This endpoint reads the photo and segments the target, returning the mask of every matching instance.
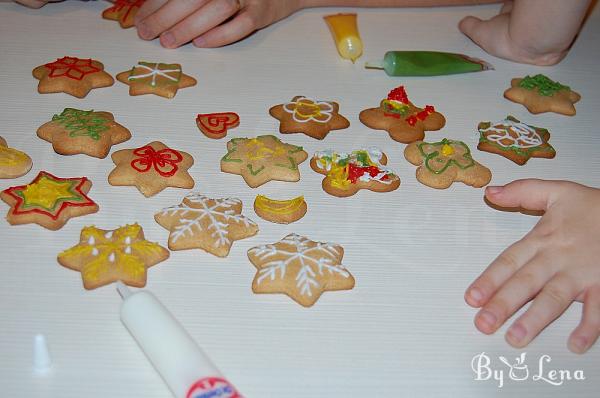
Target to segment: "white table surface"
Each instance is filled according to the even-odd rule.
[[[499,120],[509,113],[524,121],[549,128],[558,154],[554,160],[533,159],[523,168],[499,156],[474,150],[474,157],[493,171],[493,185],[525,177],[564,179],[600,186],[600,81],[598,77],[600,14],[596,9],[566,60],[551,69],[513,64],[487,55],[456,30],[457,22],[467,13],[490,18],[500,6],[391,10],[357,10],[366,53],[355,66],[339,58],[322,17],[339,9],[308,9],[226,48],[203,50],[190,46],[166,51],[156,42],[141,42],[133,30],[121,30],[116,23],[99,18],[107,3],[70,1],[32,10],[12,4],[0,4],[0,132],[14,148],[26,149],[35,162],[29,175],[0,182],[0,189],[27,183],[42,169],[64,177],[86,175],[94,182],[90,196],[100,204],[99,213],[70,220],[60,231],[50,231],[36,225],[12,226],[0,219],[0,397],[164,398],[171,394],[118,319],[120,299],[112,285],[86,292],[78,273],[57,265],[56,254],[78,242],[81,227],[92,224],[108,230],[133,221],[141,223],[148,239],[165,245],[169,233],[153,221],[154,211],[179,202],[186,190],[170,189],[146,199],[133,187],[111,187],[105,178],[113,167],[110,157],[102,160],[81,155],[66,157],[53,152],[50,145],[36,137],[35,129],[66,107],[111,111],[134,134],[132,139],[116,148],[133,148],[157,139],[193,154],[196,162],[190,171],[196,182],[195,190],[210,195],[239,197],[245,203],[245,213],[261,225],[258,236],[235,243],[229,257],[221,259],[198,250],[172,252],[169,260],[150,269],[147,288],[157,295],[246,397],[593,397],[600,390],[600,343],[583,357],[569,353],[565,340],[580,318],[581,304],[575,303],[525,350],[513,350],[503,339],[506,326],[491,337],[478,332],[471,321],[476,312],[462,301],[465,288],[503,248],[518,239],[536,223],[536,217],[495,211],[482,202],[482,190],[457,184],[441,192],[417,183],[413,167],[402,158],[404,146],[360,124],[357,114],[364,108],[376,106],[391,88],[404,84],[415,104],[432,104],[448,118],[442,133],[428,133],[430,141],[446,136],[477,145],[476,125],[481,120]],[[304,146],[309,153],[326,148],[346,150],[373,144],[384,149],[403,182],[397,192],[381,194],[364,191],[343,200],[323,193],[320,176],[302,163],[300,183],[273,182],[251,190],[239,176],[220,173],[219,164],[227,140],[208,140],[195,128],[196,113],[232,110],[241,114],[241,124],[228,138],[277,132],[278,122],[267,114],[268,108],[299,94],[338,101],[352,126],[318,141],[300,134],[281,137],[287,142]],[[354,290],[324,294],[312,308],[303,308],[284,295],[254,295],[250,287],[255,271],[245,254],[254,245],[273,242],[292,232],[344,245],[344,264],[357,279]],[[129,97],[128,87],[118,82],[111,88],[94,90],[83,100],[64,94],[39,95],[30,70],[65,54],[102,60],[111,75],[128,69],[139,60],[181,63],[185,72],[198,78],[198,86],[180,91],[172,101],[154,96]],[[363,70],[363,61],[378,58],[391,49],[432,49],[466,53],[493,62],[496,71],[436,78],[389,78],[382,72]],[[542,72],[582,93],[575,118],[549,114],[533,116],[522,107],[501,97],[511,78]],[[553,359],[545,369],[583,370],[586,379],[556,387],[539,380],[497,382],[474,380],[470,359],[481,351],[490,355],[494,369],[508,371],[497,356],[513,358],[526,351],[531,373],[537,373],[537,360],[545,353]],[[287,226],[268,223],[254,215],[251,202],[258,193],[282,198],[305,194],[310,211],[300,222]],[[32,342],[35,333],[47,335],[54,365],[50,375],[41,378],[32,373]]]

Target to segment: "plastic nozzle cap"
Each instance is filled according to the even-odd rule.
[[[48,373],[52,365],[49,351],[45,336],[42,334],[37,334],[34,339],[34,350],[33,367],[35,372],[39,374],[43,374]]]
[[[365,68],[370,69],[384,69],[383,62],[384,61],[379,60],[377,61],[369,61],[365,63]]]

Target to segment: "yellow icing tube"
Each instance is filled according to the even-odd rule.
[[[338,52],[342,58],[351,60],[353,63],[363,54],[363,44],[358,30],[356,14],[336,14],[325,16],[324,18],[333,36]]]

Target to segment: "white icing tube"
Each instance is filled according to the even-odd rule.
[[[242,397],[224,377],[186,331],[161,302],[154,295],[147,291],[140,291],[133,293],[121,282],[117,282],[117,290],[123,299],[120,314],[123,323],[167,385],[176,398],[238,398]]]

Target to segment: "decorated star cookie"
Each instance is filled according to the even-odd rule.
[[[63,92],[79,98],[85,97],[92,89],[112,86],[114,83],[114,78],[104,71],[104,67],[102,63],[96,60],[90,59],[82,59],[74,57],[65,56],[52,62],[36,67],[32,72],[34,77],[39,80],[38,88],[38,92],[42,94]]]
[[[422,140],[425,136],[424,132],[439,130],[445,126],[445,117],[440,113],[436,112],[433,106],[428,105],[424,108],[420,108],[414,105],[409,99],[403,86],[399,86],[391,91],[388,95],[387,99],[382,100],[378,108],[371,108],[363,110],[359,115],[360,121],[368,127],[378,130],[386,130],[392,139],[402,143],[410,143],[418,140]]]
[[[92,184],[86,177],[66,178],[60,178],[42,170],[33,181],[26,185],[10,187],[0,193],[0,198],[11,206],[6,218],[9,223],[13,225],[35,223],[51,230],[59,230],[70,218],[98,212],[99,206],[87,196]]]
[[[322,187],[329,194],[340,197],[345,197],[353,195],[361,189],[366,189],[377,192],[388,192],[397,189],[400,185],[400,179],[393,171],[386,167],[387,157],[382,151],[374,147],[356,150],[350,153],[338,152],[332,150],[318,151],[312,158],[310,164],[313,170],[326,176],[323,180]]]
[[[162,226],[170,231],[168,245],[170,250],[181,250],[199,248],[219,257],[227,257],[234,241],[254,236],[258,231],[258,227],[256,223],[241,214],[242,210],[242,203],[239,199],[225,198],[213,199],[197,193],[189,193],[180,205],[172,206],[164,209],[155,215],[155,220]]]
[[[271,222],[283,224],[288,224],[299,220],[307,213],[307,204],[303,196],[301,196],[287,200],[274,200],[262,195],[257,195],[254,202],[254,210],[259,217]]]
[[[114,230],[103,230],[92,226],[84,227],[80,233],[80,243],[60,253],[57,259],[62,266],[80,272],[85,289],[91,290],[118,281],[136,287],[145,287],[147,278],[147,268],[166,260],[169,256],[169,251],[156,243],[145,240],[144,234],[141,226],[136,223],[118,228]]]
[[[511,87],[504,92],[504,97],[514,102],[522,104],[533,114],[537,114],[547,112],[553,112],[565,115],[573,116],[577,113],[574,104],[582,98],[577,92],[573,91],[567,86],[561,84],[550,79],[546,75],[539,74],[532,77],[528,76],[522,79],[516,78],[511,80]]]
[[[446,139],[433,143],[419,141],[415,142],[407,146],[404,153],[407,160],[414,165],[418,166],[416,173],[417,180],[426,185],[438,189],[444,189],[449,187],[456,181],[475,187],[483,187],[489,183],[492,175],[490,170],[473,159],[469,148],[464,142]]]
[[[121,27],[125,29],[134,26],[134,19],[138,11],[147,0],[116,0],[112,6],[104,10],[102,14],[103,18],[110,20],[118,21]]]
[[[227,144],[228,153],[221,159],[221,168],[223,172],[241,175],[250,187],[255,188],[269,181],[274,180],[295,182],[300,180],[298,165],[307,159],[308,155],[302,147],[284,143],[274,136],[270,135],[265,135],[254,138],[237,138],[230,140]]]
[[[189,188],[194,187],[194,181],[187,171],[194,163],[193,158],[188,153],[169,148],[161,142],[155,141],[142,147],[131,149],[118,150],[111,155],[112,159],[116,166],[108,176],[109,184],[117,186],[136,186],[141,193],[147,197],[153,196],[168,187]]]
[[[16,178],[25,175],[32,168],[32,159],[24,152],[9,147],[5,139],[0,136],[0,178]]]
[[[148,94],[153,94],[170,99],[174,97],[178,90],[196,85],[197,81],[192,77],[183,73],[180,64],[171,64],[144,62],[140,61],[128,71],[122,72],[117,75],[117,80],[130,86],[129,93],[132,96]]]
[[[550,133],[545,129],[539,127],[531,126],[521,122],[512,116],[507,116],[507,118],[493,124],[489,122],[483,122],[478,125],[480,136],[478,147],[479,150],[498,154],[520,165],[524,165],[532,157],[552,159],[557,153],[549,143]]]
[[[239,125],[240,118],[236,113],[230,112],[224,112],[222,113],[198,114],[196,120],[198,128],[209,138],[218,139],[225,137],[229,129],[233,129]]]
[[[279,132],[284,133],[303,133],[313,138],[322,140],[332,130],[344,129],[349,127],[350,123],[346,118],[339,114],[339,104],[335,102],[316,100],[302,96],[296,96],[288,103],[276,105],[269,110],[270,115],[279,120],[280,124]]]
[[[113,115],[108,112],[96,112],[92,110],[87,111],[71,108],[65,108],[61,114],[55,114],[50,121],[41,126],[37,131],[38,137],[51,143],[55,152],[63,155],[86,154],[93,157],[104,158],[108,155],[111,146],[127,141],[131,136],[129,130],[114,121]]]
[[[283,293],[305,307],[310,307],[318,300],[324,291],[349,290],[354,287],[355,281],[352,275],[341,263],[344,251],[340,244],[317,242],[296,234],[291,234],[276,243],[254,247],[248,251],[248,257],[257,270],[252,285],[253,293]]]

